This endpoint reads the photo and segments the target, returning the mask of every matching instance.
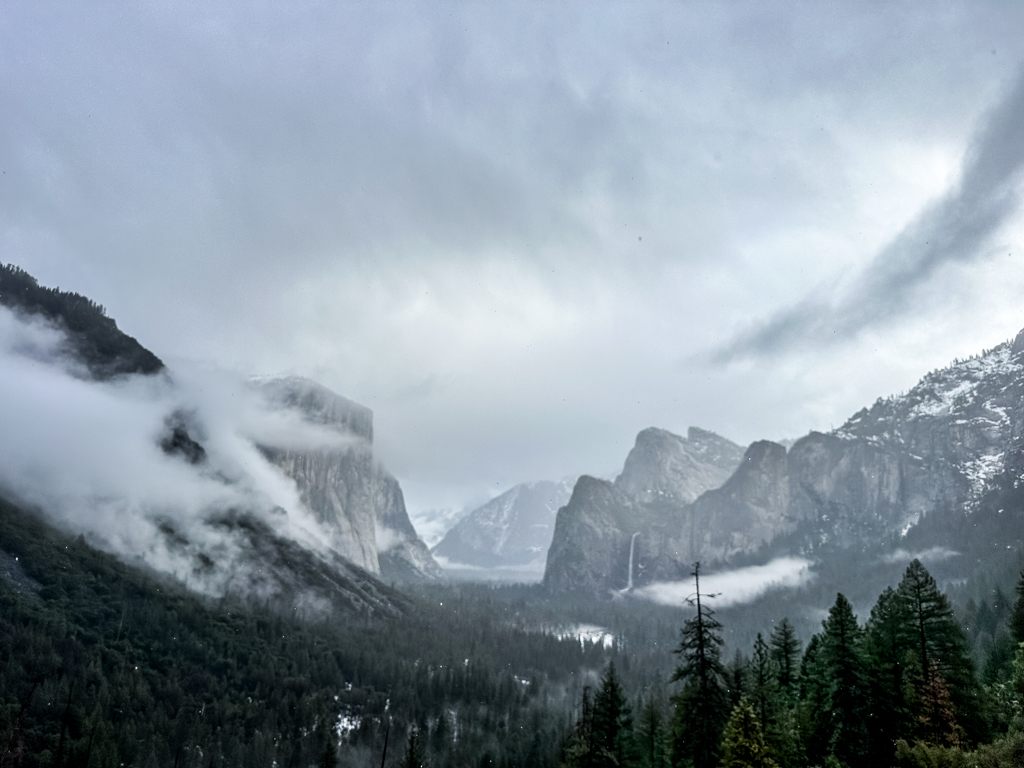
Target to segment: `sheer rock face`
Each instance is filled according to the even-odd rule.
[[[724,561],[738,554],[754,551],[771,541],[779,531],[791,523],[787,516],[790,494],[787,471],[787,451],[779,444],[768,441],[757,441],[748,448],[737,470],[721,487],[705,493],[684,511],[683,546],[677,547],[687,561]]]
[[[742,448],[712,432],[691,427],[686,438],[661,429],[649,428],[639,432],[634,447],[628,455],[622,472],[615,482],[617,487],[635,500],[645,503],[660,501],[689,503],[706,491],[720,486],[738,466],[743,456]]]
[[[408,517],[401,488],[395,478],[377,462],[372,452],[372,411],[311,381],[298,378],[259,380],[255,382],[275,404],[299,410],[307,420],[333,429],[346,438],[340,445],[313,449],[301,449],[261,446],[264,455],[296,482],[303,504],[333,533],[331,545],[349,561],[370,572],[391,580],[403,581],[437,577],[441,572],[425,545],[419,539]]]
[[[580,478],[566,506],[559,511],[545,571],[545,584],[554,591],[598,591],[623,588],[628,582],[629,551],[634,533],[639,532],[636,561],[648,578],[675,578],[689,548],[683,537],[685,508],[703,493],[724,483],[744,458],[742,448],[706,430],[691,428],[686,438],[661,429],[649,428],[640,432],[619,477],[613,482],[586,476]]]
[[[559,508],[567,502],[573,487],[568,481],[556,482],[541,481],[517,485],[474,510],[461,519],[433,549],[433,553],[454,562],[486,568],[505,566],[527,566],[542,565],[552,539],[556,514]]]
[[[600,592],[620,587],[628,556],[628,539],[639,530],[636,581],[677,577],[694,559],[718,566],[755,555],[812,554],[824,547],[864,550],[895,544],[916,529],[941,527],[951,516],[970,516],[994,478],[1006,471],[1008,458],[1024,444],[1024,330],[1017,337],[978,356],[929,374],[907,393],[881,400],[853,415],[842,427],[829,433],[813,432],[786,448],[766,441],[753,444],[730,476],[720,478],[721,463],[697,466],[692,457],[693,429],[688,440],[657,430],[642,431],[614,488],[620,495],[575,494],[560,514],[544,580],[552,589]],[[579,547],[559,539],[578,535],[585,544]],[[942,530],[928,531],[928,541],[943,541]],[[732,458],[728,449],[703,454]]]

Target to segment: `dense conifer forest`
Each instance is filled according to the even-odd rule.
[[[86,366],[91,376],[101,379],[132,373],[153,374],[165,368],[162,361],[132,337],[121,331],[114,320],[108,316],[103,306],[77,293],[41,286],[31,274],[15,265],[0,263],[0,305],[28,315],[38,315],[56,325],[67,335],[69,347],[67,351]]]
[[[814,634],[804,641],[789,619],[768,620],[749,645],[727,640],[727,623],[744,615],[740,606],[715,612],[712,597],[671,610],[624,600],[601,604],[561,603],[532,587],[432,586],[413,591],[412,609],[396,620],[351,616],[310,621],[234,599],[201,599],[162,577],[132,567],[50,528],[33,515],[4,503],[0,523],[0,764],[6,766],[348,766],[390,765],[453,766],[780,766],[1012,766],[1024,757],[1024,649],[1024,593],[997,588],[987,597],[967,599],[959,618],[927,569],[915,560],[862,618],[841,593]],[[570,621],[599,616],[617,633],[614,645],[559,635],[557,617]]]

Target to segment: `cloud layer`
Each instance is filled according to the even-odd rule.
[[[822,288],[721,348],[715,356],[718,360],[777,354],[801,345],[816,346],[846,341],[870,326],[883,325],[910,311],[919,288],[931,282],[942,268],[950,264],[970,264],[992,257],[993,240],[1011,217],[1019,214],[1024,163],[1024,143],[1021,139],[1021,127],[1024,123],[1024,70],[1009,91],[976,130],[963,159],[958,181],[936,201],[930,203],[870,261],[849,284],[835,292]]]
[[[814,577],[810,561],[801,558],[786,557],[773,560],[763,565],[740,568],[701,576],[701,594],[712,595],[712,606],[723,607],[752,602],[769,590],[776,589],[796,588],[810,581]],[[634,590],[631,594],[636,597],[664,605],[680,607],[690,597],[694,595],[694,585],[692,580],[682,581],[656,582]]]
[[[378,450],[402,482],[411,508],[456,507],[524,480],[616,471],[638,430],[652,424],[679,431],[698,423],[743,442],[824,428],[945,361],[1000,341],[1021,327],[1020,216],[1012,211],[1009,172],[1017,160],[1012,142],[1012,121],[995,119],[1024,59],[1024,5],[953,0],[937,11],[912,5],[752,3],[487,4],[137,3],[121,7],[14,0],[0,18],[0,260],[18,262],[45,283],[83,292],[106,306],[122,326],[166,360],[198,359],[232,370],[304,374],[374,409]],[[755,320],[796,304],[804,308],[749,341],[736,365],[716,366],[700,354],[727,346]],[[754,354],[778,338],[787,355]]]

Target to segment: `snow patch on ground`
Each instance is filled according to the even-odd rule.
[[[581,623],[557,627],[552,633],[560,639],[576,638],[582,645],[590,643],[598,643],[608,650],[615,645],[615,635],[603,627],[597,625]]]
[[[337,721],[335,723],[334,729],[339,741],[346,741],[360,726],[362,722],[362,718],[347,711],[343,711],[339,713]]]
[[[1005,463],[1005,451],[992,454],[984,455],[965,463],[962,468],[963,473],[970,483],[972,494],[977,497],[984,491],[991,479],[1004,469]]]

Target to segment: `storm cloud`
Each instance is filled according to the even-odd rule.
[[[834,297],[820,289],[719,350],[715,357],[719,361],[784,352],[801,344],[818,345],[845,341],[867,327],[887,323],[910,310],[918,288],[932,280],[945,265],[958,262],[967,264],[992,257],[993,238],[1020,208],[1024,149],[1021,128],[1024,123],[1024,71],[993,112],[985,117],[965,153],[957,182],[935,202],[928,204],[920,214],[873,258],[848,286],[842,287]]]
[[[681,432],[696,423],[742,442],[827,428],[877,397],[907,387],[924,371],[998,342],[1022,327],[1019,246],[1024,230],[1012,185],[1018,157],[1010,132],[1024,47],[1024,5],[962,1],[927,10],[913,4],[651,3],[168,3],[155,0],[127,5],[9,2],[0,19],[0,259],[104,304],[122,327],[176,368],[212,366],[241,373],[303,374],[375,410],[375,451],[402,482],[411,511],[462,506],[522,481],[617,472],[638,431],[651,424]],[[707,350],[733,350],[730,366],[708,359]]]

